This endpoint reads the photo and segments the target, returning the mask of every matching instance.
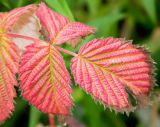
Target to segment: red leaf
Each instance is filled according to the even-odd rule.
[[[31,44],[32,45],[26,47],[26,51],[23,53],[22,58],[20,70],[20,75],[22,94],[29,102],[35,106],[40,110],[47,113],[62,114],[68,114],[68,109],[72,106],[72,102],[70,97],[71,89],[69,86],[70,82],[70,77],[65,67],[65,64],[60,54],[56,49],[56,48],[48,43],[42,42],[41,43],[37,43]]]
[[[3,20],[1,19],[8,13],[0,13],[0,20]],[[0,21],[0,22],[1,22],[2,21]]]
[[[29,12],[27,11],[33,7],[31,6],[26,6],[28,7],[19,8],[7,13],[0,13],[0,122],[2,122],[9,117],[11,113],[14,109],[13,103],[14,101],[13,99],[16,95],[16,93],[14,89],[14,85],[17,85],[16,77],[16,73],[18,73],[19,61],[19,53],[18,49],[15,44],[11,41],[9,36],[6,33],[15,22],[16,21],[18,20],[19,16],[25,13],[25,12]]]
[[[14,110],[13,101],[12,99],[8,98],[7,94],[6,96],[7,91],[6,93],[2,85],[0,83],[0,94],[1,92],[0,97],[0,104],[1,102],[0,107],[1,111],[0,112],[1,112],[0,117],[0,122],[2,122],[6,120],[10,115],[13,110]]]
[[[42,24],[45,27],[49,34],[49,38],[51,42],[51,43],[60,44],[61,44],[68,41],[75,40],[77,38],[85,36],[92,33],[95,33],[95,28],[90,27],[84,24],[77,22],[73,22],[73,23],[69,21],[69,19],[55,12],[50,9],[43,3],[41,3],[39,8],[37,9],[36,13]]]
[[[151,73],[152,75],[152,68],[150,63],[150,59],[146,52],[141,48],[136,47],[131,44],[126,42],[125,40],[119,39],[108,38],[103,40],[94,40],[83,46],[80,50],[77,56],[73,58],[71,66],[73,74],[77,83],[84,89],[91,94],[97,99],[106,105],[120,111],[127,111],[131,110],[131,106],[128,99],[128,95],[126,91],[125,92],[125,87],[128,87],[132,91],[135,96],[139,96],[142,95],[146,96],[149,92],[153,84],[152,78]]]
[[[33,11],[33,6],[31,5],[28,6],[19,8],[13,10],[8,13],[4,14],[1,14],[0,19],[3,15],[3,17],[0,22],[0,28],[3,28],[5,30],[11,29],[10,28],[19,18],[19,16],[23,15],[23,14],[31,11],[32,9]]]
[[[13,104],[13,99],[16,95],[14,88],[14,84],[15,86],[17,83],[16,79],[15,74],[18,73],[19,54],[18,53],[17,47],[15,45],[8,37],[3,35],[4,36],[0,36],[0,113],[0,122],[4,121],[7,117],[8,118],[11,112],[14,109]]]

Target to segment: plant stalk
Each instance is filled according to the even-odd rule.
[[[36,42],[40,42],[41,40],[27,36],[17,34],[13,33],[7,33],[7,35],[11,36],[9,37],[20,38],[33,41]]]
[[[57,46],[55,46],[59,51],[63,52],[72,56],[77,56],[77,54],[68,50],[62,48]]]
[[[49,114],[48,117],[49,117],[49,121],[50,127],[56,127],[54,121],[54,115],[53,114]]]

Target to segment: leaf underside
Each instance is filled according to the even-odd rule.
[[[71,67],[75,80],[84,90],[93,95],[93,97],[101,102],[105,105],[114,109],[121,112],[126,111],[132,111],[131,105],[128,98],[129,98],[125,88],[129,88],[134,96],[144,96],[148,95],[153,83],[152,70],[153,70],[150,59],[147,53],[142,48],[136,47],[124,40],[120,39],[106,38],[107,39],[99,40],[96,39],[88,43],[81,48],[77,56],[72,59]]]
[[[69,86],[70,82],[70,77],[65,67],[65,65],[61,55],[54,46],[53,46],[48,43],[42,42],[40,43],[35,43],[30,45],[26,47],[26,51],[23,53],[21,61],[20,74],[21,85],[20,86],[22,90],[22,96],[27,99],[30,103],[37,107],[40,110],[47,113],[60,114],[68,114],[69,110],[72,105],[72,101],[70,97],[71,89]]]

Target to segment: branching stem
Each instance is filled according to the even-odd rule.
[[[27,36],[17,34],[13,33],[7,33],[7,35],[11,36],[9,37],[20,38],[33,41],[36,42],[40,42],[41,40]],[[65,53],[73,56],[77,56],[77,54],[68,50],[62,48],[58,46],[55,46],[58,50]]]
[[[13,33],[7,33],[7,35],[11,36],[9,37],[20,38],[33,41],[36,42],[40,42],[41,40],[27,36],[17,34]]]
[[[55,46],[58,50],[65,53],[73,56],[77,56],[77,54],[68,50],[62,48],[58,46]]]

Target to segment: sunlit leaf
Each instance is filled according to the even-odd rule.
[[[61,44],[68,41],[75,40],[77,38],[85,36],[92,33],[95,33],[95,28],[93,28],[79,22],[70,22],[69,19],[55,12],[50,9],[49,9],[43,2],[37,10],[36,13],[42,24],[48,32],[49,34],[49,38],[51,42],[51,43],[56,44]]]
[[[2,20],[7,13],[0,13],[0,20]]]
[[[147,52],[143,48],[136,47],[124,40],[120,39],[107,38],[102,40],[98,40],[96,39],[84,45],[80,50],[77,56],[72,59],[71,68],[75,79],[78,84],[89,93],[91,93],[96,99],[100,101],[107,106],[119,111],[130,111],[132,106],[131,105],[128,98],[129,98],[127,93],[125,89],[126,88],[130,89],[133,94],[137,97],[142,96],[147,96],[150,90],[153,85],[152,69],[152,64]]]
[[[34,8],[32,7],[34,6],[30,5],[25,7],[15,9],[6,14],[4,18],[3,16],[3,18],[0,22],[0,29],[2,26],[4,30],[8,30],[19,18],[20,15],[21,17],[21,15],[30,11]]]
[[[48,43],[43,42],[35,43],[28,46],[27,46],[25,51],[22,56],[21,63],[20,72],[20,76],[22,93],[23,97],[27,99],[30,103],[37,107],[40,110],[47,113],[60,114],[68,114],[69,110],[72,105],[72,101],[70,97],[71,89],[69,86],[70,82],[70,77],[67,71],[63,60],[62,57],[55,47],[51,45]]]
[[[10,32],[26,36],[32,37],[38,39],[39,39],[41,35],[40,30],[41,29],[40,24],[39,24],[37,19],[33,12],[29,12],[31,13],[28,13],[22,16],[21,17],[12,27],[10,31]],[[19,38],[13,38],[12,40],[14,41],[21,51],[23,51],[27,45],[29,45],[34,42],[32,41],[31,41]]]

